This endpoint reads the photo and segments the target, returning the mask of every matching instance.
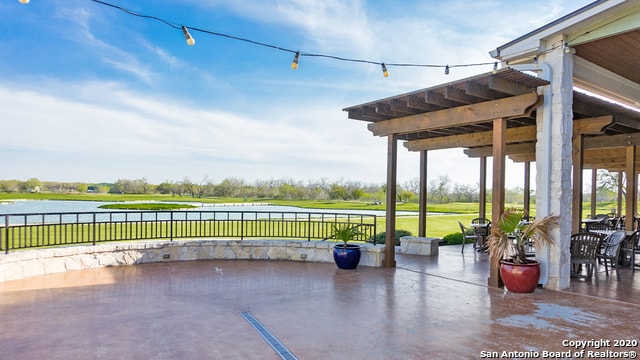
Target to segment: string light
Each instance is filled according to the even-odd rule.
[[[191,46],[195,44],[195,40],[191,35],[188,30],[194,31],[244,42],[295,54],[294,59],[291,65],[292,69],[297,69],[298,61],[301,56],[316,57],[348,62],[364,63],[377,65],[386,68],[390,66],[401,67],[443,68],[445,68],[445,74],[448,74],[450,68],[459,67],[468,67],[485,66],[495,64],[491,62],[447,65],[404,63],[385,63],[367,60],[341,57],[332,55],[324,54],[306,53],[281,47],[274,45],[236,36],[212,31],[191,26],[187,27],[183,25],[179,25],[170,21],[157,17],[136,12],[114,4],[99,0],[89,0],[95,3],[119,10],[133,16],[155,20],[163,23],[175,29],[182,29],[187,43]],[[384,76],[388,76],[388,71],[383,71]],[[30,0],[19,0],[22,2]]]
[[[19,0],[20,3],[25,4],[27,4],[31,1],[29,0]]]
[[[449,65],[446,65],[445,68],[445,75],[449,75],[450,70]]]
[[[493,71],[492,70],[493,74],[496,74],[498,70],[498,62],[494,62]]]
[[[300,54],[301,53],[297,52],[296,53],[293,60],[292,65],[291,63],[291,68],[294,70],[298,69],[299,58]]]
[[[386,65],[383,63],[381,64],[383,75],[384,77],[388,77],[389,75]]]
[[[181,28],[186,40],[186,42],[189,46],[193,46],[195,44],[195,40],[191,35],[188,30],[186,26],[182,26]]]

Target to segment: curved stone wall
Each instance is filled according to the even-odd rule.
[[[67,247],[19,251],[0,255],[0,282],[15,280],[36,276],[100,267],[139,264],[157,262],[226,259],[249,259],[324,262],[333,262],[332,251],[333,242],[284,240],[187,240],[175,241],[143,241]],[[385,246],[374,246],[366,243],[362,247],[361,266],[381,267]]]

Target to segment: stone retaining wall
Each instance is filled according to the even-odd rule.
[[[225,259],[249,259],[324,262],[333,262],[332,251],[333,242],[282,240],[189,240],[177,241],[144,241],[54,248],[33,250],[18,251],[0,255],[0,282],[69,271],[101,267],[139,264],[156,262]],[[362,246],[361,266],[381,267],[385,247],[366,244]]]
[[[404,254],[422,255],[429,256],[437,256],[439,252],[439,246],[440,238],[413,237],[415,236],[404,236],[400,238],[400,252]]]

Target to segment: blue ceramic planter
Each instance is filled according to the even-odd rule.
[[[333,257],[336,264],[338,268],[343,269],[354,269],[358,266],[361,256],[360,245],[349,245],[339,244],[335,244],[333,251]]]

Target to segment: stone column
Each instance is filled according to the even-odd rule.
[[[538,256],[542,262],[540,282],[548,288],[557,290],[568,288],[570,279],[570,249],[572,191],[571,176],[572,172],[573,86],[573,55],[563,51],[563,37],[558,37],[545,44],[546,49],[554,49],[540,55],[538,59],[541,75],[552,83],[544,89],[544,104],[537,112],[537,135],[536,158],[537,175],[536,184],[536,217],[541,218],[550,214],[560,215],[560,225],[552,232],[556,242],[556,246],[538,249]]]

